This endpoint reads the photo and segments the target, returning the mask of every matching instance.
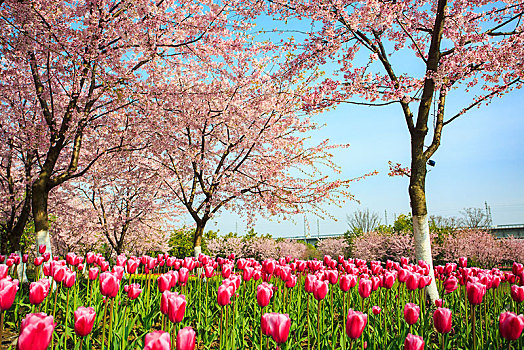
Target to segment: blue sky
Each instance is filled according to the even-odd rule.
[[[524,223],[524,91],[518,90],[493,101],[490,105],[472,110],[444,128],[441,146],[433,158],[437,165],[429,170],[426,186],[429,215],[459,216],[459,210],[470,207],[484,207],[486,201],[491,208],[494,225]],[[395,214],[408,213],[410,209],[407,190],[408,178],[388,176],[388,160],[409,165],[409,136],[400,107],[395,105],[386,107],[368,107],[343,105],[335,110],[314,117],[317,122],[326,124],[324,128],[312,136],[312,142],[327,138],[333,143],[350,143],[351,147],[335,152],[335,161],[342,169],[341,179],[353,178],[373,170],[378,170],[379,174],[354,184],[351,191],[361,203],[349,202],[340,207],[326,207],[338,221],[320,219],[318,223],[319,234],[343,232],[347,229],[346,216],[356,210],[368,208],[379,213],[384,223],[385,210],[388,216],[388,223],[392,223]],[[259,219],[254,227],[257,232],[271,234],[275,236],[298,236],[304,234],[304,215],[297,215],[293,221],[284,221]],[[243,218],[224,212],[208,224],[208,229],[218,230],[222,233],[238,230],[239,234],[247,229]],[[313,235],[317,235],[317,217],[306,213],[307,231]],[[450,113],[462,105],[460,93],[451,96],[447,106]],[[190,225],[191,221],[186,218],[185,223]]]

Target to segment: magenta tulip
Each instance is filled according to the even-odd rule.
[[[3,279],[7,277],[9,271],[9,267],[8,266],[4,264],[0,264],[0,279]]]
[[[29,300],[32,305],[37,305],[41,303],[47,296],[49,292],[50,283],[48,279],[41,279],[41,280],[34,282],[33,281],[30,285],[29,292]]]
[[[93,267],[89,269],[89,276],[88,276],[90,280],[94,280],[98,277],[99,269],[98,267]]]
[[[145,341],[144,350],[171,350],[171,342],[169,333],[160,330],[149,333],[145,335]]]
[[[188,326],[179,330],[177,335],[176,342],[176,350],[192,350],[195,348],[196,340],[196,334],[192,327]]]
[[[524,314],[517,315],[512,312],[505,312],[500,314],[499,321],[499,325],[500,335],[505,339],[510,340],[517,340],[521,335],[524,328]]]
[[[170,289],[171,287],[171,275],[165,274],[161,274],[157,279],[158,288],[160,293],[162,293],[165,291]]]
[[[88,335],[92,330],[95,321],[96,315],[94,308],[90,307],[86,307],[80,306],[74,313],[74,327],[75,333],[79,336],[84,337]]]
[[[405,305],[404,312],[404,317],[406,321],[409,325],[413,325],[417,322],[420,315],[420,309],[418,305],[412,303],[408,303]]]
[[[425,344],[423,339],[421,336],[417,336],[409,333],[406,338],[404,344],[404,350],[423,350]]]
[[[20,332],[16,348],[18,350],[46,350],[51,340],[53,331],[56,325],[53,321],[53,316],[48,316],[44,313],[29,313],[21,323]]]
[[[434,325],[436,329],[439,333],[448,333],[451,331],[452,321],[452,312],[450,309],[438,307],[434,312],[433,317]]]
[[[313,295],[316,300],[320,300],[324,299],[328,292],[328,281],[324,281],[316,280],[314,283]]]
[[[140,285],[136,283],[134,283],[127,286],[128,287],[127,294],[129,299],[133,300],[135,299],[141,294],[142,290],[140,287]]]
[[[362,334],[365,327],[367,323],[367,315],[361,312],[355,311],[350,309],[347,316],[346,327],[346,333],[350,339],[355,339],[359,338]]]
[[[257,303],[260,307],[264,307],[268,305],[272,296],[273,292],[272,293],[272,288],[267,285],[261,284],[257,286],[257,293],[256,297],[257,299]]]
[[[372,311],[374,315],[376,315],[380,314],[381,310],[381,308],[380,307],[375,305],[375,306],[372,307]]]
[[[179,294],[175,292],[169,296],[168,301],[168,312],[167,314],[170,321],[174,323],[178,323],[182,321],[185,315],[186,303],[185,295]]]
[[[224,306],[230,304],[231,302],[231,297],[234,293],[234,287],[231,285],[227,285],[223,284],[219,286],[217,294],[217,301],[220,306]]]
[[[44,254],[46,250],[47,246],[46,248],[46,245],[42,244],[43,245],[39,245],[39,252],[40,254]]]
[[[76,272],[73,272],[68,269],[65,270],[64,278],[62,281],[65,287],[68,288],[72,288],[75,282],[76,278]]]

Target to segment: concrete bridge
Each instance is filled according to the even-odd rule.
[[[498,225],[489,227],[481,228],[488,230],[492,233],[498,238],[504,238],[513,237],[521,239],[524,239],[524,224],[511,224],[507,225]],[[320,240],[330,238],[338,238],[343,237],[343,233],[331,233],[329,234],[311,235],[307,237],[303,236],[285,237],[283,238],[300,241],[314,245]]]

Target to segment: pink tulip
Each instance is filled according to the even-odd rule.
[[[109,272],[104,272],[100,274],[99,282],[101,294],[105,296],[110,298],[114,298],[118,294],[119,286],[119,281],[117,277],[113,274]]]
[[[386,272],[383,277],[382,286],[387,289],[391,289],[392,288],[394,284],[396,279],[396,273]]]
[[[524,328],[524,314],[517,315],[512,312],[505,312],[500,314],[499,321],[499,325],[500,335],[505,339],[510,340],[517,340],[521,335]]]
[[[466,286],[468,301],[473,305],[477,305],[482,303],[482,301],[483,297],[486,292],[486,286],[480,283],[476,282],[468,282]]]
[[[158,288],[160,293],[162,293],[165,291],[170,289],[171,287],[171,276],[167,274],[161,274],[157,279]]]
[[[182,321],[185,314],[186,305],[186,301],[185,296],[175,292],[170,294],[168,300],[168,310],[167,314],[170,321],[174,323],[178,323]]]
[[[257,288],[257,294],[256,296],[258,305],[261,307],[264,307],[268,305],[272,296],[273,293],[271,287],[268,286],[270,285],[264,284],[259,284]]]
[[[404,350],[423,350],[425,344],[423,339],[421,336],[417,336],[409,333],[406,338],[404,344]]]
[[[231,302],[231,297],[234,293],[234,287],[230,285],[225,285],[223,284],[219,286],[217,293],[217,301],[220,306],[224,306],[230,304]]]
[[[328,292],[328,281],[315,280],[314,284],[313,295],[316,300],[320,300],[324,299]]]
[[[149,333],[145,335],[145,341],[144,350],[171,350],[171,342],[169,333],[160,330]]]
[[[179,269],[179,282],[180,286],[185,286],[188,281],[189,275],[189,271],[187,268],[183,267]]]
[[[511,288],[510,293],[513,300],[518,303],[522,303],[524,300],[524,286],[522,286],[512,285]]]
[[[270,334],[274,341],[278,344],[282,344],[286,342],[288,338],[290,329],[291,322],[288,314],[274,313],[268,320],[269,325],[268,326],[270,330]]]
[[[419,285],[420,275],[417,273],[409,273],[407,277],[405,282],[406,286],[407,289],[411,291],[418,289]]]
[[[8,266],[4,264],[0,264],[0,279],[2,279],[6,278],[8,274],[9,268]]]
[[[307,293],[313,293],[315,286],[316,276],[309,274],[308,274],[305,279],[305,281],[304,288]]]
[[[374,315],[376,315],[380,314],[381,310],[381,308],[380,307],[375,305],[375,306],[372,307],[372,311]]]
[[[48,316],[44,313],[29,313],[21,323],[20,332],[16,348],[18,350],[46,350],[51,340],[53,331],[56,325],[53,321],[53,316]]]
[[[12,305],[16,296],[16,294],[19,288],[19,284],[18,280],[12,280],[5,278],[0,280],[0,312],[2,312],[9,309]]]
[[[228,264],[224,264],[222,267],[222,269],[221,273],[223,278],[227,278],[231,275],[232,269],[233,268],[232,265]]]
[[[445,295],[446,294],[448,294],[454,291],[458,288],[458,283],[459,285],[457,278],[453,276],[449,276],[444,282]]]
[[[195,347],[196,340],[196,336],[195,332],[192,327],[188,326],[179,330],[177,335],[176,342],[176,350],[193,350]]]
[[[417,322],[420,315],[420,309],[418,305],[412,303],[408,303],[405,305],[404,312],[404,317],[406,321],[409,325],[415,324]]]
[[[67,288],[72,288],[75,282],[76,278],[76,272],[72,272],[68,269],[66,269],[63,281],[64,286]]]
[[[92,330],[95,321],[96,315],[94,308],[90,307],[86,307],[80,306],[74,313],[74,327],[75,333],[79,336],[84,337],[88,335]]]
[[[346,333],[350,339],[355,339],[359,338],[362,334],[365,327],[367,323],[367,315],[361,312],[355,311],[350,309],[347,316],[346,327]]]
[[[93,267],[89,269],[89,278],[90,280],[94,280],[98,277],[99,269],[98,267]]]
[[[47,296],[49,292],[49,289],[50,283],[48,279],[41,279],[41,280],[34,282],[33,281],[30,285],[29,292],[29,300],[32,305],[37,305],[41,303]]]
[[[134,274],[136,271],[140,263],[140,260],[131,258],[127,260],[127,272],[130,274]]]
[[[435,311],[433,315],[434,326],[439,333],[448,333],[451,331],[452,321],[452,312],[450,309],[438,307]]]
[[[44,258],[41,256],[37,257],[35,257],[34,262],[34,264],[35,266],[39,266],[44,262]]]
[[[372,289],[372,281],[368,279],[364,278],[361,278],[359,282],[358,291],[359,295],[363,298],[367,298],[370,296]]]
[[[460,257],[459,260],[459,266],[463,268],[467,267],[467,261],[468,261],[467,257]]]
[[[134,283],[127,286],[128,287],[127,294],[129,299],[132,300],[136,299],[141,293],[142,291],[139,284],[135,283]]]

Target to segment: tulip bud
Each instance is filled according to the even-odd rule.
[[[352,339],[356,339],[360,337],[367,323],[367,315],[361,312],[355,311],[350,309],[347,316],[346,327],[346,334]]]
[[[16,348],[18,350],[44,350],[48,348],[52,335],[54,329],[56,325],[53,321],[53,316],[48,316],[44,313],[29,313],[21,323],[20,332]]]
[[[413,335],[409,333],[406,338],[404,344],[404,350],[423,350],[425,344],[423,338],[420,336]]]
[[[499,321],[499,325],[500,335],[505,339],[510,340],[517,340],[521,335],[524,328],[524,314],[517,315],[512,312],[505,312],[500,314]]]
[[[144,350],[171,350],[171,345],[170,336],[167,332],[160,330],[146,334],[145,341]]]
[[[195,347],[196,340],[196,336],[195,332],[192,327],[188,326],[179,330],[177,335],[176,342],[176,350],[193,350]]]
[[[75,333],[79,336],[84,337],[88,335],[92,330],[96,316],[96,313],[93,307],[86,307],[80,306],[74,313],[74,327]]]

